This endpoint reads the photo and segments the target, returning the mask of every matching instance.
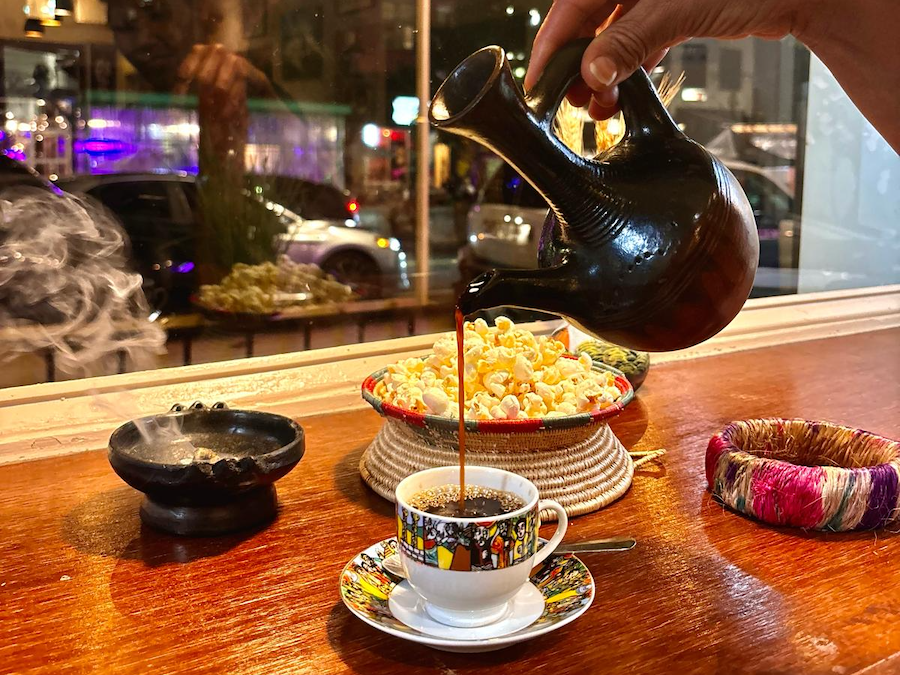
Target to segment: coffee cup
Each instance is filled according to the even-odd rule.
[[[537,487],[524,477],[504,470],[475,466],[466,466],[466,484],[511,493],[520,499],[524,505],[507,513],[475,518],[466,518],[437,515],[410,506],[410,501],[425,490],[459,483],[459,466],[448,466],[420,471],[401,481],[396,489],[396,509],[400,558],[410,586],[421,597],[425,610],[432,619],[447,625],[461,627],[478,627],[500,620],[506,614],[509,602],[528,580],[532,569],[549,557],[564,538],[567,527],[567,516],[562,506],[553,500],[540,500]],[[544,510],[553,510],[558,516],[557,529],[547,544],[538,550],[539,513]]]

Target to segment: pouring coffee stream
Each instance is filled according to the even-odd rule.
[[[532,91],[524,96],[516,83],[502,48],[486,47],[464,60],[442,84],[430,105],[429,118],[434,126],[482,143],[511,164],[544,196],[551,208],[542,230],[536,270],[493,270],[472,281],[459,299],[459,311],[465,315],[502,305],[557,313],[584,330],[627,347],[649,351],[669,351],[690,347],[718,333],[736,316],[751,291],[758,259],[758,240],[752,210],[737,180],[716,158],[682,132],[667,113],[646,73],[640,69],[620,85],[620,101],[627,129],[621,143],[591,159],[574,154],[553,134],[552,123],[558,106],[579,72],[581,58],[589,38],[568,44],[556,53]]]

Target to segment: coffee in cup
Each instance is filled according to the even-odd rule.
[[[503,470],[468,465],[464,513],[479,508],[475,515],[453,515],[459,508],[458,466],[449,466],[422,471],[405,478],[396,489],[398,540],[401,560],[411,587],[422,598],[425,611],[435,620],[451,626],[475,627],[491,623],[503,617],[512,598],[528,580],[532,569],[544,561],[561,542],[567,527],[567,516],[562,506],[553,500],[540,500],[536,486],[523,477]],[[543,510],[554,510],[558,517],[557,530],[547,544],[538,551],[539,514]]]
[[[424,490],[412,496],[409,501],[410,507],[434,515],[462,518],[479,518],[497,516],[522,508],[525,504],[522,498],[514,493],[470,484],[466,486],[465,497],[461,505],[459,498],[460,488],[458,484],[448,484]]]

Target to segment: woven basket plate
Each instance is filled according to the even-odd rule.
[[[612,372],[623,397],[616,404],[602,411],[562,417],[519,420],[470,420],[466,421],[467,439],[467,464],[501,468],[524,476],[536,484],[542,497],[557,500],[571,517],[600,509],[625,493],[630,486],[634,470],[632,459],[607,424],[607,420],[621,411],[633,398],[633,388],[619,371],[603,364],[596,364],[594,369]],[[363,396],[385,419],[384,425],[360,459],[360,473],[368,485],[381,496],[393,502],[396,485],[410,474],[424,469],[458,464],[458,421],[453,418],[410,412],[383,402],[371,392],[384,373],[382,369],[366,379],[362,388]],[[548,521],[556,517],[551,513],[542,513],[542,519]]]

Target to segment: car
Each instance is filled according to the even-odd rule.
[[[798,221],[800,217],[795,213],[794,200],[786,186],[774,180],[762,168],[752,164],[735,160],[722,161],[734,175],[742,186],[750,204],[756,221],[760,245],[759,268],[774,268],[785,267],[783,258],[779,253],[779,244],[784,234],[784,221]],[[796,267],[796,260],[792,266]]]
[[[58,188],[50,181],[35,170],[22,162],[0,153],[0,193],[8,189],[19,188],[39,188],[59,192]]]
[[[127,174],[87,175],[58,181],[58,186],[70,193],[85,194],[96,199],[120,219],[131,242],[133,265],[144,278],[145,292],[152,306],[164,314],[191,311],[191,296],[197,292],[198,282],[193,260],[197,244],[196,237],[201,210],[195,176],[182,173],[134,173]],[[375,298],[405,290],[409,285],[406,269],[406,257],[397,240],[348,226],[345,218],[306,218],[272,199],[265,190],[243,189],[244,197],[266,217],[277,218],[278,245],[294,262],[315,264],[350,286],[362,298]]]
[[[529,268],[536,267],[540,237],[548,206],[539,193],[508,164],[499,162],[468,214],[467,239],[459,253],[459,261],[461,284],[466,284],[477,275],[492,268]],[[786,231],[793,233],[793,227],[784,228],[784,224],[795,221],[794,202],[784,187],[773,181],[754,165],[729,160],[724,162],[743,186],[756,219],[760,243],[760,267],[765,269],[785,267],[779,248]]]
[[[268,176],[251,174],[246,177],[248,189],[282,205],[307,220],[327,220],[344,223],[347,227],[361,227],[361,215],[359,201],[347,190],[343,190],[336,187],[291,176]]]

